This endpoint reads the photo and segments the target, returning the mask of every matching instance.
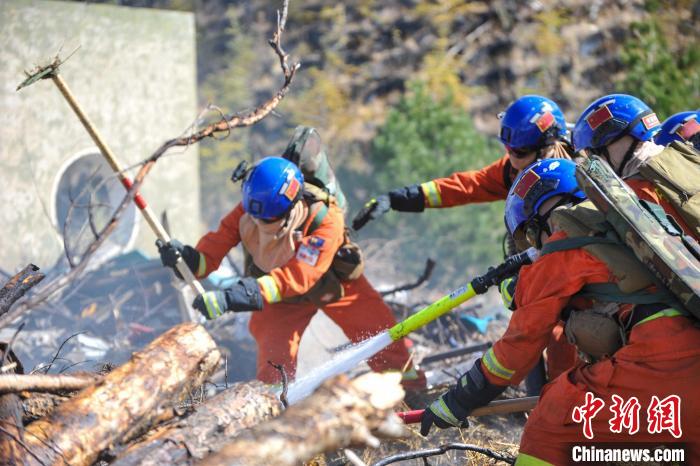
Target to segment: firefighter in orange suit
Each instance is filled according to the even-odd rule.
[[[694,461],[685,460],[691,465],[700,461],[700,424],[696,421],[700,403],[700,330],[688,316],[664,303],[633,305],[616,302],[612,311],[619,319],[614,325],[622,323],[627,339],[590,363],[580,363],[545,386],[538,404],[529,417],[522,436],[516,465],[563,465],[572,462],[572,445],[588,442],[645,442],[668,445],[683,441]],[[547,343],[552,329],[565,313],[569,313],[567,327],[571,324],[573,314],[581,316],[590,309],[591,299],[575,296],[587,285],[616,282],[610,266],[584,249],[578,247],[544,252],[536,262],[521,269],[515,297],[518,306],[505,333],[481,359],[459,379],[458,383],[427,408],[422,421],[421,431],[425,436],[433,425],[443,428],[468,426],[466,418],[473,409],[486,404],[504,391],[507,386],[519,383],[534,364]],[[516,235],[526,233],[528,240],[539,248],[567,238],[563,231],[554,230],[549,216],[555,207],[578,203],[585,196],[577,187],[574,164],[569,161],[543,161],[526,170],[515,183],[506,202],[506,221],[509,231]],[[680,400],[676,419],[680,432],[654,424],[663,409],[662,404],[675,396]],[[615,423],[615,396],[636,406],[636,422]],[[594,347],[604,341],[601,332],[587,342]]]
[[[305,188],[302,173],[294,163],[279,157],[267,157],[253,167],[243,183],[243,201],[223,218],[217,231],[207,233],[194,248],[174,242],[158,245],[164,265],[173,266],[179,254],[197,277],[205,277],[217,268],[230,249],[242,242],[247,256],[246,276],[229,289],[207,292],[197,297],[193,305],[208,319],[216,318],[224,312],[254,311],[250,321],[250,330],[258,345],[257,378],[267,383],[279,383],[281,374],[267,362],[281,364],[289,377],[294,377],[300,340],[305,328],[320,307],[341,328],[352,342],[359,342],[397,323],[390,310],[357,267],[357,261],[347,260],[346,237],[342,212],[333,201],[325,202],[315,199]],[[368,361],[370,367],[376,371],[400,370],[409,365],[409,355],[402,340],[395,343]],[[425,378],[421,372],[411,369],[403,374],[404,387],[419,389],[425,386]]]
[[[668,200],[664,198],[653,182],[640,175],[640,167],[664,150],[664,146],[656,143],[667,141],[664,137],[655,139],[662,127],[656,115],[650,107],[637,97],[624,94],[612,94],[598,98],[585,109],[575,125],[573,142],[577,151],[586,151],[600,156],[606,160],[617,175],[621,177],[640,199],[652,202],[661,206],[667,214],[672,216],[684,233],[700,241],[700,230],[691,227]],[[695,193],[691,192],[686,194],[689,200]]]
[[[517,99],[500,115],[501,123],[499,138],[506,150],[506,154],[491,164],[479,170],[458,172],[446,177],[394,190],[370,200],[356,216],[353,221],[353,229],[358,230],[371,220],[375,219],[391,210],[410,212],[421,212],[426,208],[444,208],[468,204],[505,200],[513,181],[522,170],[536,160],[544,158],[561,158],[570,159],[573,151],[567,139],[568,132],[564,114],[555,102],[542,96],[527,95]],[[551,379],[573,365],[576,359],[575,349],[564,339],[560,326],[553,330],[550,344],[547,348],[547,373]],[[538,394],[542,383],[540,373],[544,368],[533,371],[533,377],[528,379],[528,393],[534,395]],[[509,280],[500,287],[506,307],[512,308],[512,297],[508,296],[509,283],[514,289],[514,281]],[[518,252],[510,245],[509,255]]]

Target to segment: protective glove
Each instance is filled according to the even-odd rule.
[[[476,408],[484,406],[503,392],[507,388],[490,384],[483,374],[481,367],[480,360],[477,360],[470,370],[460,377],[459,382],[427,407],[424,412],[421,423],[421,435],[426,436],[433,425],[442,429],[450,427],[469,427],[467,416]]]
[[[259,286],[255,278],[249,277],[241,278],[233,287],[224,290],[208,291],[197,296],[194,300],[192,305],[196,309],[206,318],[210,320],[218,317],[228,311],[239,312],[254,311],[263,309],[263,301]]]
[[[370,221],[379,218],[391,209],[389,195],[385,194],[372,199],[364,205],[364,206],[353,219],[352,224],[353,229],[357,231]]]
[[[184,245],[176,239],[172,239],[166,243],[159,239],[156,242],[161,259],[162,264],[173,269],[177,277],[181,279],[183,278],[176,267],[177,261],[181,256],[192,272],[195,273],[198,269],[200,261],[200,252],[188,245]]]
[[[425,198],[422,189],[418,184],[390,191],[389,193],[378,196],[366,203],[359,213],[354,217],[352,225],[354,230],[359,230],[370,220],[376,219],[390,210],[410,212],[422,212],[425,207]]]
[[[509,277],[503,280],[499,285],[499,289],[502,300],[504,307],[512,311],[515,310],[515,300],[514,302],[515,293],[518,277],[518,275],[514,275],[516,276]]]

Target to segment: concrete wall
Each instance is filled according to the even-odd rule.
[[[62,237],[56,227],[54,191],[62,170],[80,154],[99,152],[51,81],[43,80],[16,93],[15,88],[24,78],[23,71],[48,62],[58,51],[64,57],[81,46],[61,68],[61,74],[122,164],[128,166],[148,157],[164,140],[180,135],[197,116],[195,37],[194,16],[189,13],[68,2],[28,0],[3,0],[0,4],[0,219],[0,268],[11,273],[30,262],[48,268],[63,255]],[[199,188],[197,147],[191,147],[184,153],[163,158],[148,177],[142,192],[155,212],[167,211],[173,234],[184,241],[197,241],[199,229]],[[137,248],[155,256],[154,237],[140,216],[136,215],[137,228],[129,248]]]

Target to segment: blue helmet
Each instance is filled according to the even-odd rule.
[[[264,220],[278,220],[288,213],[294,203],[302,197],[304,180],[300,169],[291,161],[278,157],[266,157],[256,164],[247,176],[242,186],[243,204],[244,210],[253,217]]]
[[[573,132],[573,142],[576,152],[585,149],[597,149],[607,146],[625,135],[629,135],[640,141],[650,141],[660,127],[660,123],[656,115],[647,104],[636,97],[624,94],[611,94],[600,98],[591,103],[581,115],[575,125]]]
[[[579,187],[576,178],[576,164],[572,161],[565,159],[544,159],[534,163],[527,168],[516,178],[507,196],[505,208],[505,223],[510,234],[515,236],[516,231],[538,215],[537,211],[543,202],[555,196],[563,195],[566,202],[585,200],[586,196]]]
[[[510,148],[526,151],[533,151],[553,143],[557,140],[566,136],[567,128],[564,116],[558,105],[553,101],[545,97],[534,95],[526,95],[512,102],[501,115],[501,126],[499,138],[502,143]]]
[[[700,133],[700,111],[687,111],[678,113],[668,118],[662,125],[660,130],[655,137],[655,143],[665,146],[674,141],[684,142],[689,141],[696,135]]]

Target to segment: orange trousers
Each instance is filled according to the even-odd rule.
[[[281,302],[273,304],[266,303],[262,311],[252,313],[249,328],[258,345],[257,364],[257,379],[267,383],[279,383],[281,379],[279,372],[268,364],[268,360],[283,366],[290,379],[295,376],[297,356],[301,336],[318,309],[315,305],[306,303],[294,304]],[[356,280],[344,283],[344,297],[336,302],[324,306],[323,310],[344,332],[352,342],[359,342],[395,325],[396,321],[390,309],[363,275]],[[370,368],[375,371],[397,370],[401,371],[410,358],[403,340],[399,340],[380,352],[368,361]]]
[[[700,371],[700,331],[689,318],[682,317],[663,317],[639,325],[632,330],[628,344],[616,352],[612,358],[588,365],[580,365],[566,372],[544,387],[539,403],[528,418],[520,444],[520,455],[516,464],[529,465],[550,463],[556,465],[571,464],[571,444],[580,445],[591,442],[637,443],[642,442],[668,445],[683,443],[686,451],[685,464],[700,464]],[[663,401],[669,394],[680,397],[680,423],[683,435],[677,439],[667,430],[657,433],[649,433],[648,410],[654,396]],[[635,396],[639,402],[639,431],[632,435],[624,427],[621,433],[611,433],[609,422],[614,415],[610,408],[613,404],[612,395],[618,395],[625,402]],[[574,408],[584,405],[587,391],[606,403],[592,420],[593,440],[588,440],[583,433],[583,424],[574,422],[572,415]]]

